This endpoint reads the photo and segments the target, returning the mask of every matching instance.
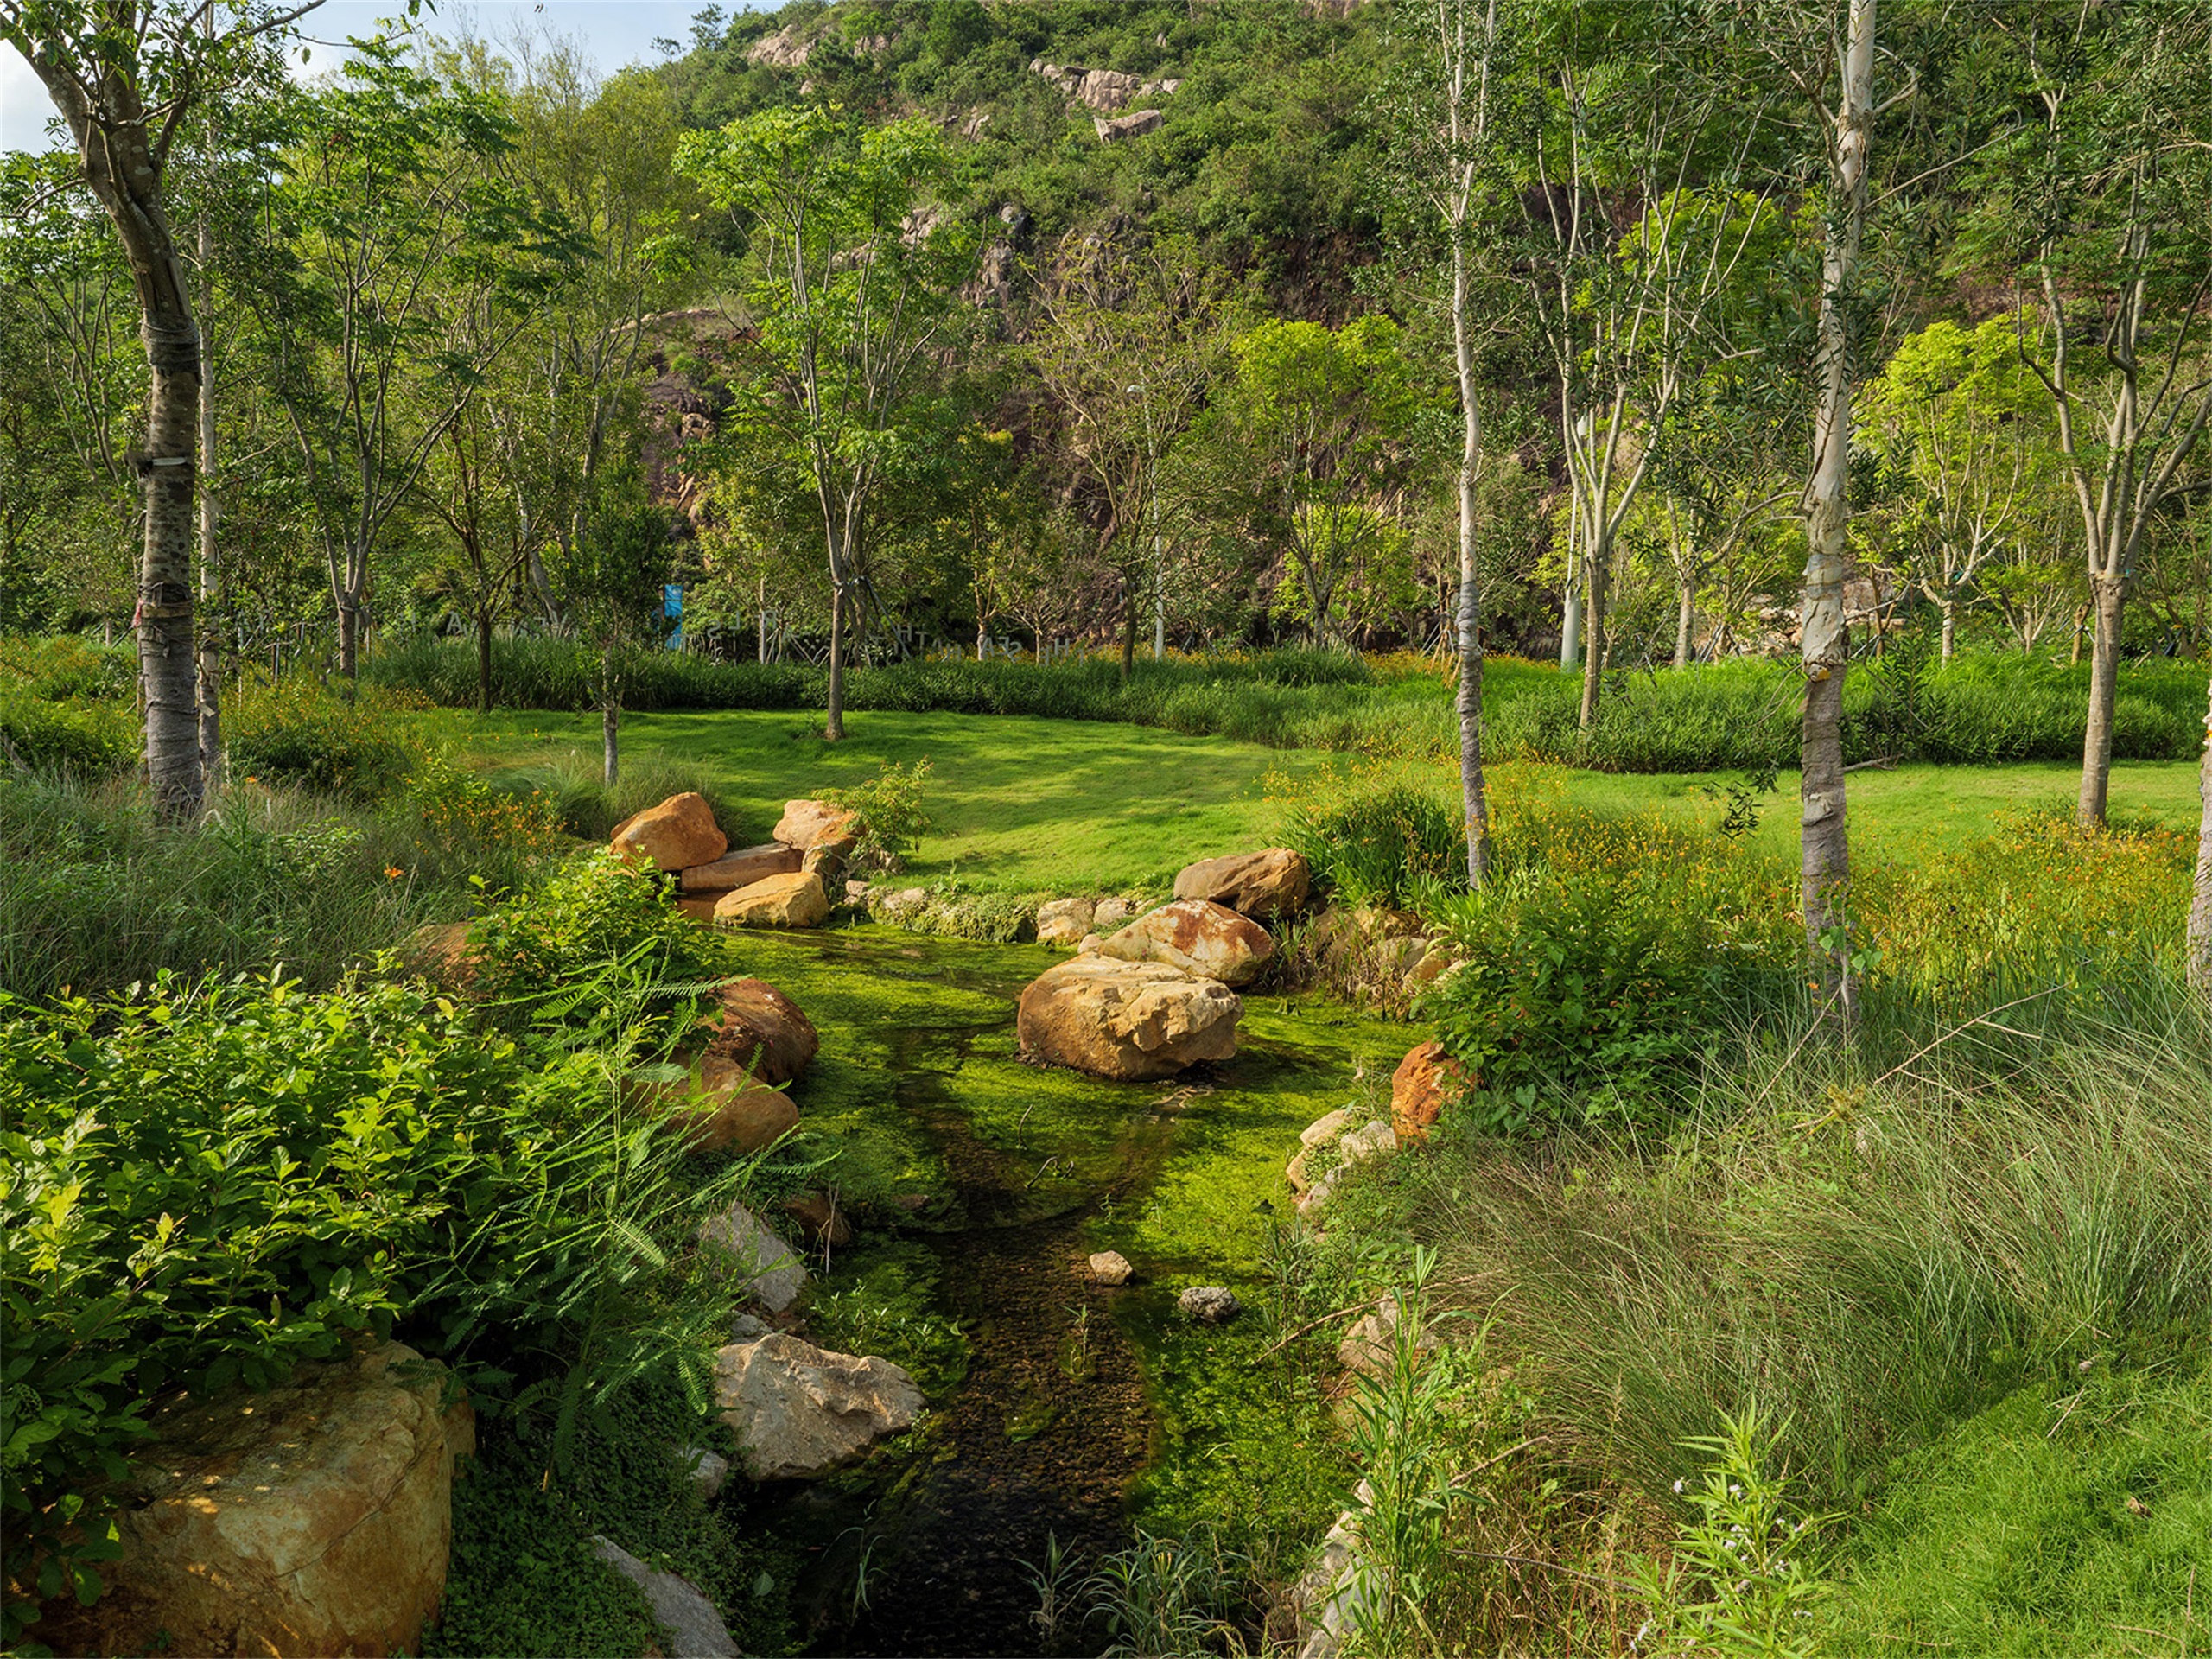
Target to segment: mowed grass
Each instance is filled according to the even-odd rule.
[[[887,762],[932,761],[927,800],[932,824],[909,869],[918,881],[947,878],[1000,891],[1157,890],[1192,860],[1262,844],[1281,835],[1279,810],[1265,798],[1268,775],[1340,772],[1354,761],[1325,751],[1287,750],[1120,724],[1007,716],[865,712],[853,716],[845,742],[825,744],[812,717],[789,712],[715,711],[626,715],[621,734],[625,755],[666,754],[703,768],[738,807],[744,836],[764,840],[786,800],[869,779]],[[2032,762],[1982,767],[1917,765],[1853,773],[1848,785],[1854,850],[1864,858],[1908,860],[1993,830],[2001,814],[2070,810],[2079,775],[2071,766]],[[1608,813],[1653,811],[1688,823],[1717,824],[1722,810],[1711,775],[1605,773],[1526,764],[1497,768],[1497,788],[1559,791],[1567,804]],[[521,779],[567,755],[597,760],[597,716],[498,710],[488,715],[443,712],[426,718],[493,776]],[[2199,812],[2196,768],[2186,761],[2117,764],[2110,798],[2114,823],[2193,830]],[[1796,854],[1797,777],[1785,772],[1762,801],[1755,846],[1784,858]],[[1457,794],[1452,770],[1427,768],[1440,794]]]

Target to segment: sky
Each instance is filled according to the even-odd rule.
[[[690,20],[709,0],[438,0],[428,26],[442,34],[457,32],[465,19],[477,34],[495,40],[540,22],[584,44],[602,72],[611,72],[635,61],[659,61],[652,42],[660,36],[689,42]],[[51,103],[29,67],[11,48],[0,47],[0,149],[46,149],[45,123],[53,116]],[[302,22],[307,41],[337,44],[352,35],[372,33],[377,18],[404,10],[396,0],[329,0]],[[761,0],[721,0],[724,12],[762,10]],[[330,60],[327,52],[311,48],[310,70]]]

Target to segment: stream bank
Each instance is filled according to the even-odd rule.
[[[1097,1641],[1039,1628],[1037,1588],[1025,1570],[1057,1546],[1082,1576],[1135,1535],[1211,1529],[1272,1569],[1278,1543],[1294,1553],[1325,1529],[1351,1477],[1332,1445],[1325,1378],[1297,1375],[1274,1356],[1266,1262],[1291,1214],[1281,1164],[1303,1125],[1389,1071],[1403,1032],[1319,1001],[1249,995],[1238,1058],[1164,1084],[1119,1084],[1024,1064],[1016,1054],[1014,1008],[1022,986],[1061,956],[1043,947],[979,945],[863,925],[803,935],[739,934],[739,965],[789,994],[822,1032],[822,1054],[792,1093],[806,1129],[839,1155],[814,1179],[831,1184],[862,1229],[852,1244],[820,1260],[804,1312],[818,1340],[880,1354],[915,1371],[933,1407],[921,1426],[861,1466],[809,1487],[732,1490],[747,1530],[795,1545],[809,1564],[798,1592],[799,1624],[816,1654],[1085,1652]],[[1199,1281],[1230,1284],[1252,1310],[1228,1327],[1194,1327],[1174,1312],[1176,1291]],[[1084,1260],[1097,1249],[1119,1249],[1137,1268],[1130,1286],[1109,1289],[1088,1280]]]

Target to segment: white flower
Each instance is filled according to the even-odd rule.
[[[1743,1495],[1743,1488],[1739,1485],[1732,1484],[1728,1488],[1729,1495],[1732,1497],[1740,1498]]]
[[[1684,1481],[1678,1478],[1673,1484],[1673,1491],[1677,1496],[1684,1492]]]

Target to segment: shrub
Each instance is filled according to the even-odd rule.
[[[0,686],[0,762],[96,780],[125,771],[137,763],[139,744],[126,709],[109,704],[81,705],[45,701]]]
[[[690,1242],[700,1221],[743,1183],[745,1166],[691,1169],[681,1141],[628,1114],[620,1081],[639,1052],[635,1028],[611,1031],[599,1047],[505,1039],[419,988],[353,983],[316,996],[276,979],[194,984],[168,977],[109,1002],[78,999],[40,1008],[0,995],[0,1100],[6,1356],[0,1403],[10,1585],[35,1581],[49,1594],[110,1535],[95,1483],[143,1433],[148,1404],[165,1389],[265,1385],[300,1360],[335,1357],[356,1333],[398,1333],[462,1366],[484,1402],[557,1409],[554,1463],[564,1462],[577,1422],[655,1360],[702,1367],[726,1298],[689,1275]],[[613,963],[577,994],[617,1007],[642,1000],[636,976]],[[509,1370],[473,1370],[480,1351]],[[10,1607],[9,1641],[28,1610]]]
[[[923,793],[932,765],[926,756],[905,767],[886,761],[876,778],[865,784],[823,791],[823,798],[855,813],[859,836],[854,860],[859,868],[891,872],[901,868],[904,856],[915,850],[930,822],[923,804]]]
[[[1344,903],[1405,909],[1427,895],[1465,887],[1465,822],[1456,805],[1440,798],[1434,783],[1401,767],[1369,767],[1342,776],[1324,772],[1299,779],[1276,772],[1267,781],[1268,798],[1282,808],[1285,842],[1305,856],[1316,878]]]

